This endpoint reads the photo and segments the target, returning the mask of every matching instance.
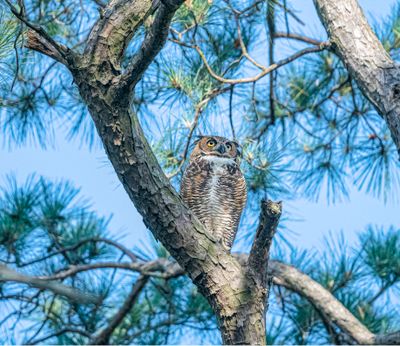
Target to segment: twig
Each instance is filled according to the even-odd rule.
[[[40,276],[39,279],[44,280],[62,280],[79,273],[92,270],[108,268],[109,269],[119,269],[128,270],[141,273],[143,275],[166,279],[174,278],[184,273],[180,267],[176,264],[173,264],[166,260],[158,259],[158,260],[141,263],[123,262],[101,262],[89,264],[75,265],[68,266],[68,268],[50,276]]]
[[[309,47],[299,51],[290,56],[279,61],[269,66],[264,68],[258,75],[252,77],[237,79],[230,79],[224,78],[219,75],[212,69],[207,60],[204,54],[198,45],[191,45],[171,38],[171,41],[183,46],[195,49],[199,55],[203,62],[210,75],[215,79],[222,83],[231,84],[238,84],[251,83],[257,81],[266,75],[275,70],[307,54],[319,52],[326,49],[330,47],[330,42],[324,42],[320,45],[315,47]]]
[[[131,251],[121,244],[117,242],[110,239],[104,238],[87,238],[89,239],[84,239],[71,246],[60,249],[47,255],[37,259],[19,264],[19,267],[23,267],[37,263],[43,261],[59,254],[63,254],[67,252],[73,251],[77,249],[83,245],[90,242],[103,242],[110,245],[114,246],[130,258],[134,263],[138,259],[136,255]]]
[[[150,277],[141,275],[137,280],[133,286],[128,296],[120,308],[111,319],[107,327],[102,330],[99,335],[95,337],[91,340],[91,344],[96,345],[104,345],[109,344],[109,341],[112,334],[132,308],[137,300],[141,291],[142,291]]]
[[[189,151],[190,143],[194,132],[198,124],[198,122],[203,111],[207,105],[209,101],[210,101],[217,96],[231,89],[229,86],[225,88],[220,88],[214,89],[203,97],[203,99],[196,105],[195,110],[195,114],[194,119],[190,127],[183,154],[177,169],[173,172],[167,175],[167,178],[170,179],[176,176],[181,171],[184,164],[187,158]]]
[[[0,265],[0,282],[5,282],[10,281],[14,282],[23,283],[41,290],[45,289],[51,291],[56,294],[64,296],[73,301],[83,304],[98,303],[99,299],[91,294],[84,293],[78,290],[60,283],[40,279],[36,277],[28,276],[21,274],[3,265]]]
[[[291,39],[318,46],[322,44],[324,42],[319,40],[318,40],[302,35],[294,33],[276,32],[275,32],[273,36],[275,38],[284,38]]]
[[[268,62],[270,66],[274,64],[274,45],[275,23],[275,10],[273,2],[269,1],[267,8],[267,23],[269,35],[269,44],[268,57],[269,61]],[[275,122],[275,90],[274,85],[275,73],[271,72],[269,79],[269,97],[270,119],[270,123],[272,126]]]
[[[233,121],[233,112],[232,105],[234,89],[234,85],[232,85],[230,89],[229,106],[229,120],[232,133],[233,140],[234,139],[236,139],[236,136]]]
[[[31,34],[31,37],[28,36],[28,47],[34,49],[39,48],[38,42],[40,42],[41,49],[40,52],[48,54],[44,52],[52,52],[50,56],[67,65],[66,56],[68,52],[68,48],[58,43],[41,27],[37,25],[30,22],[25,16],[24,6],[21,7],[21,11],[18,11],[12,3],[8,0],[4,0],[16,18],[17,18],[31,29],[31,31],[28,31],[28,35]],[[35,43],[30,46],[30,39],[34,39]]]
[[[44,341],[49,339],[53,337],[59,336],[66,333],[73,333],[80,334],[87,337],[90,337],[90,334],[87,332],[83,330],[78,329],[69,327],[67,327],[53,333],[27,343],[27,345],[41,344]]]

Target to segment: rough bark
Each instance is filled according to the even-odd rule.
[[[144,135],[136,115],[130,108],[131,88],[141,76],[143,69],[161,48],[166,39],[165,29],[171,20],[173,12],[177,9],[177,3],[163,2],[159,6],[154,23],[157,27],[151,30],[127,71],[121,72],[119,68],[119,60],[133,32],[125,27],[122,33],[116,29],[124,20],[120,16],[126,16],[126,7],[122,12],[116,4],[110,3],[110,9],[105,10],[109,19],[99,21],[91,33],[85,55],[74,60],[70,68],[81,95],[89,110],[109,158],[119,178],[138,211],[143,217],[144,223],[184,269],[203,295],[207,298],[216,314],[224,343],[233,344],[265,344],[264,303],[265,291],[232,255],[226,252],[183,203],[180,197],[162,171]],[[127,20],[132,29],[146,17],[151,9],[149,2],[134,23]],[[156,37],[157,32],[165,33],[162,35]],[[122,0],[121,7],[128,2]],[[117,17],[112,11],[119,12]],[[114,31],[119,33],[114,36]]]
[[[148,1],[135,2],[131,9],[127,0],[111,1],[106,8],[103,16],[94,27],[89,37],[85,53],[81,56],[75,56],[69,62],[69,66],[82,98],[87,105],[109,158],[119,178],[146,225],[177,261],[208,300],[216,315],[224,343],[231,344],[265,344],[264,302],[266,290],[233,256],[226,252],[190,211],[165,176],[145,138],[137,117],[130,107],[133,86],[137,83],[143,72],[165,43],[167,36],[166,31],[174,13],[182,1],[164,1],[155,5]],[[129,41],[138,26],[154,10],[154,6],[158,8],[154,22],[141,47],[125,72],[120,70],[120,60]]]
[[[118,176],[135,206],[141,214],[146,225],[161,242],[184,269],[210,303],[216,313],[225,342],[230,344],[263,343],[260,339],[260,330],[253,329],[262,318],[259,311],[247,311],[248,322],[239,326],[237,312],[243,304],[248,306],[253,297],[250,292],[254,291],[252,281],[247,279],[242,267],[233,257],[222,249],[214,238],[204,228],[184,204],[163,173],[144,136],[136,115],[129,110],[128,98],[108,101],[106,96],[94,85],[87,85],[86,72],[81,75],[75,73],[75,80],[79,87],[82,96],[88,106],[108,155]],[[228,339],[228,335],[232,335],[232,330],[236,330],[235,339]]]
[[[314,0],[320,18],[327,31],[334,50],[342,60],[350,73],[357,83],[365,96],[369,99],[386,121],[397,149],[400,155],[400,69],[385,50],[369,25],[357,0]]]

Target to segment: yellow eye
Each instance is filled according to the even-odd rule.
[[[230,150],[232,149],[232,145],[229,143],[227,143],[226,146],[227,149]]]
[[[207,142],[207,146],[210,147],[210,148],[215,146],[216,145],[216,141],[212,139]]]

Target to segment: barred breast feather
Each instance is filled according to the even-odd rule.
[[[199,156],[191,160],[184,173],[181,184],[181,195],[184,201],[205,226],[227,249],[231,248],[239,225],[241,214],[245,206],[247,195],[246,183],[241,171],[235,160],[211,155]]]

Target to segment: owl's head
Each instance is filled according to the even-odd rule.
[[[241,148],[238,142],[230,140],[226,138],[218,136],[199,136],[197,140],[194,143],[195,146],[192,153],[192,156],[214,156],[233,159],[237,162],[239,161],[241,154]]]

